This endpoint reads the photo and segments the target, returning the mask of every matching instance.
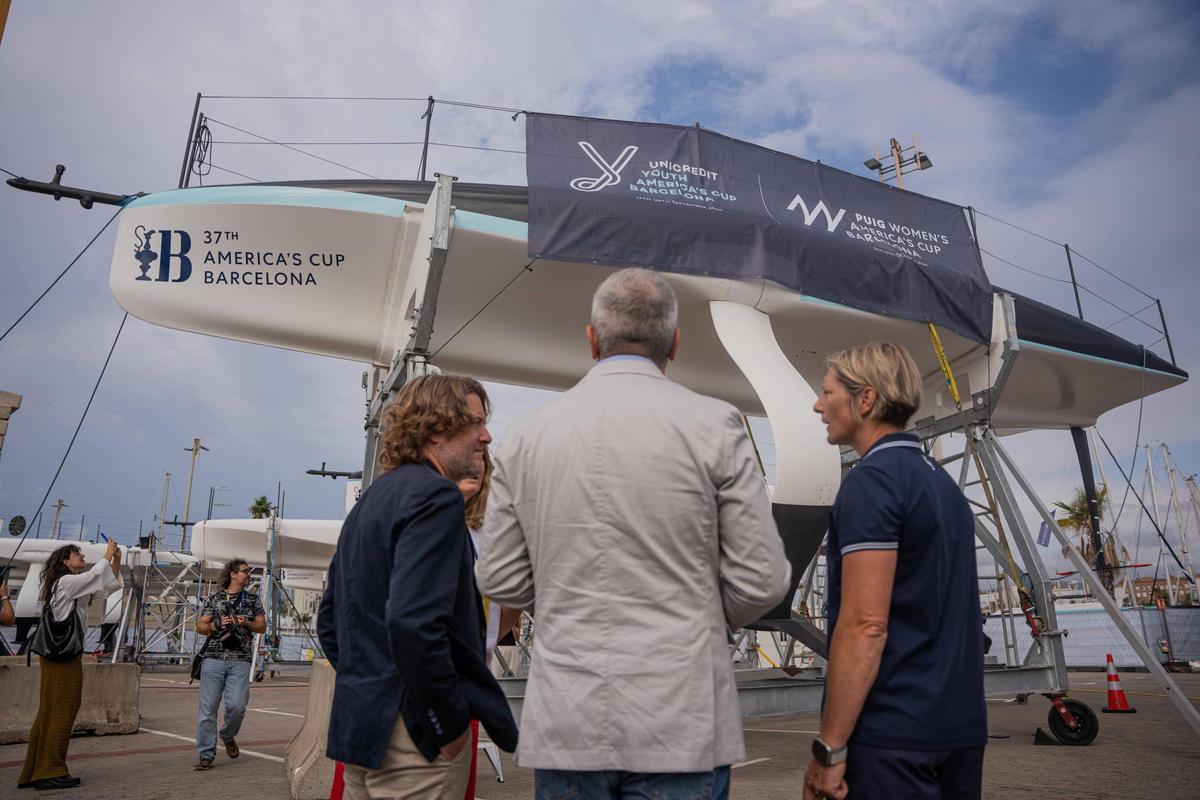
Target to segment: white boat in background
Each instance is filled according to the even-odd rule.
[[[37,590],[27,591],[29,587],[37,587],[40,583],[43,570],[48,557],[57,549],[66,545],[73,545],[80,548],[90,566],[103,558],[107,544],[68,540],[31,538],[19,539],[0,539],[0,562],[7,563],[12,559],[12,568],[9,578],[9,586],[16,594],[14,610],[18,618],[38,617],[42,610]],[[199,559],[189,554],[160,549],[154,553],[155,564],[165,572],[187,570],[195,567]],[[150,551],[139,547],[123,548],[122,569],[127,586],[134,571],[151,566]],[[215,578],[220,565],[205,564],[205,578]],[[109,599],[110,607],[113,597],[121,597],[121,590],[116,590]]]
[[[235,558],[245,559],[253,568],[266,567],[267,520],[212,520],[194,525],[193,554],[159,548],[154,551],[152,565],[150,550],[139,547],[123,548],[122,568],[126,588],[151,565],[167,578],[193,570],[200,564],[205,582],[214,582],[226,562]],[[275,563],[282,570],[281,581],[286,588],[319,591],[324,588],[324,573],[333,554],[342,522],[338,520],[279,520],[277,524]],[[0,539],[0,563],[13,562],[8,582],[15,595],[14,610],[18,618],[38,617],[42,610],[37,590],[26,590],[39,585],[46,560],[56,550],[65,545],[78,545],[90,565],[102,560],[107,544],[82,541],[29,538],[23,539]],[[113,614],[114,603],[119,607],[122,590],[116,590],[108,599],[106,616]]]
[[[276,526],[273,555],[275,566],[290,572],[290,579],[285,575],[284,583],[298,588],[321,589],[324,573],[335,551],[343,520],[302,520],[278,518],[273,521]],[[192,551],[207,563],[223,563],[236,558],[244,559],[253,567],[265,567],[267,562],[268,536],[271,519],[216,519],[195,523],[192,535]]]

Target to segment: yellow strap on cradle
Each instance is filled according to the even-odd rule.
[[[959,416],[969,450],[976,467],[989,509],[998,532],[1001,545],[1006,557],[1008,572],[1019,594],[1032,601],[1020,579],[1020,573],[1016,565],[994,500],[989,482],[975,447],[975,443],[963,412],[959,390],[939,335],[933,323],[927,323],[934,350]]]

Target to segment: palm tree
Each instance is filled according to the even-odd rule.
[[[273,509],[267,496],[259,496],[253,500],[252,504],[248,509],[252,519],[262,519],[268,517]]]
[[[1069,502],[1057,501],[1053,504],[1063,515],[1057,520],[1059,527],[1080,536],[1080,551],[1088,561],[1094,561],[1095,553],[1090,539],[1091,529],[1091,518],[1087,495],[1083,487],[1079,486],[1075,489]],[[1097,495],[1097,507],[1100,516],[1103,512],[1107,489],[1101,488]]]
[[[1078,550],[1090,564],[1096,567],[1102,583],[1110,596],[1115,596],[1113,587],[1114,577],[1113,568],[1121,564],[1116,555],[1112,533],[1101,530],[1093,538],[1091,526],[1091,515],[1086,490],[1081,486],[1075,488],[1069,502],[1057,501],[1053,504],[1063,515],[1056,521],[1060,527],[1079,536]],[[1097,516],[1098,520],[1102,517],[1107,495],[1107,489],[1102,487],[1097,494]],[[1098,569],[1097,542],[1103,550],[1105,569]]]

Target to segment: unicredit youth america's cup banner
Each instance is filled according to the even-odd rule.
[[[736,278],[764,278],[807,295],[890,316],[936,323],[980,343],[990,340],[992,292],[961,207],[698,128],[538,114],[527,115],[527,157],[530,257],[654,268],[672,272]]]

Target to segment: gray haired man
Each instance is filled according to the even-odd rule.
[[[615,798],[633,796],[724,798],[729,792],[729,765],[745,757],[738,703],[727,636],[776,605],[787,591],[790,571],[751,443],[736,408],[673,384],[663,373],[680,346],[675,293],[659,274],[638,268],[614,272],[597,290],[586,335],[596,364],[580,383],[510,430],[498,452],[477,576],[482,591],[497,604],[536,610],[537,630],[523,710],[518,763],[536,769],[537,797]]]

